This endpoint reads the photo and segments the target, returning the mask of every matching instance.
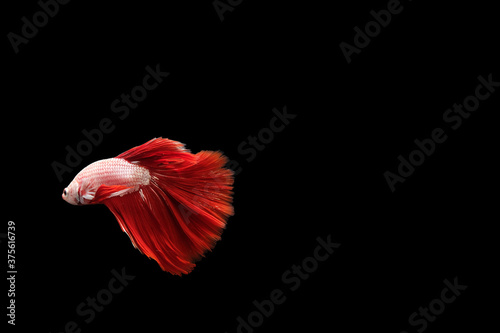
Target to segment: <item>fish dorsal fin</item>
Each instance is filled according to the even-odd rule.
[[[149,167],[155,167],[162,166],[168,169],[177,169],[186,167],[196,162],[196,157],[187,150],[182,143],[164,138],[155,138],[139,146],[134,147],[115,157],[124,159],[131,163]]]

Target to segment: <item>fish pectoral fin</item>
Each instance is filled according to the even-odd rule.
[[[87,200],[89,200],[89,201],[93,199],[95,195],[95,193],[87,193],[86,195],[85,193],[82,197]]]
[[[116,196],[120,196],[126,193],[132,188],[127,186],[121,185],[101,185],[97,190],[94,195],[92,201],[93,204],[98,203],[100,203],[105,200]]]

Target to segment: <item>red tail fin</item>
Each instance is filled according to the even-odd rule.
[[[123,231],[127,233],[135,247],[147,256],[156,260],[162,269],[173,274],[187,274],[194,268],[194,264],[207,250],[211,250],[219,239],[228,217],[233,215],[232,194],[233,174],[231,170],[223,168],[228,159],[219,152],[203,151],[192,155],[180,142],[157,138],[121,154],[117,157],[147,168],[151,176],[150,185],[140,187],[139,191],[122,196],[117,196],[103,201],[119,221]]]

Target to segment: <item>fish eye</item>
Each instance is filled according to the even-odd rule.
[[[65,188],[63,192],[63,195],[66,196],[67,194],[67,189]]]

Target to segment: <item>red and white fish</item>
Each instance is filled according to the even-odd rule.
[[[194,262],[202,257],[205,252],[212,249],[220,238],[229,216],[233,215],[232,198],[233,172],[224,167],[228,159],[220,152],[204,151],[194,154],[184,148],[182,143],[162,138],[155,138],[142,145],[133,148],[113,158],[98,161],[89,165],[79,172],[62,194],[63,199],[72,205],[105,204],[116,217],[123,231],[127,233],[134,246],[147,256],[156,260],[162,269],[176,275],[187,274],[195,267]]]

